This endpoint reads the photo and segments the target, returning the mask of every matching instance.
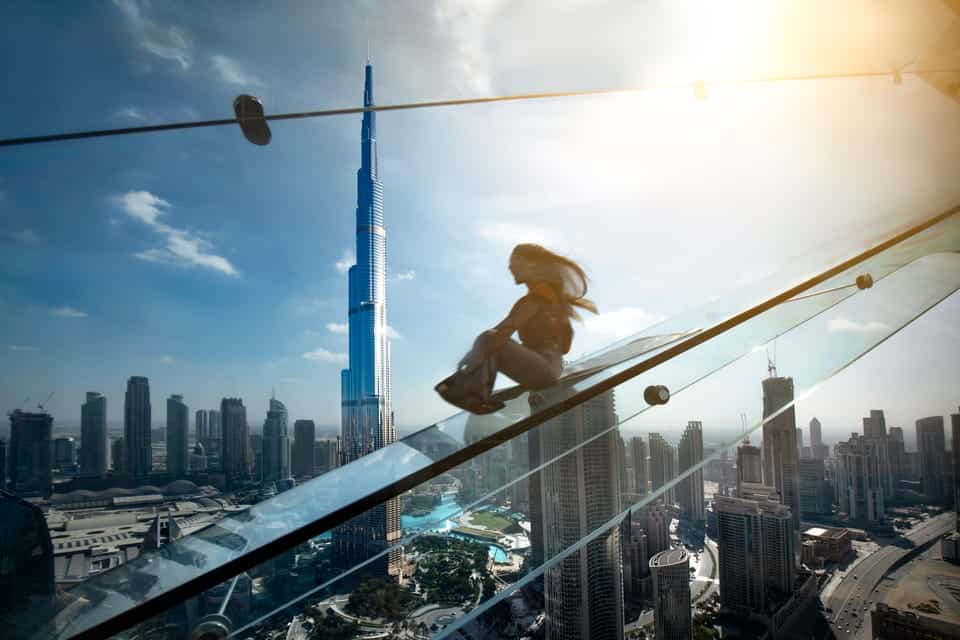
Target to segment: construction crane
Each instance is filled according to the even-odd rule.
[[[43,402],[38,402],[36,406],[41,411],[45,411],[45,406],[53,396],[55,392],[51,392]]]
[[[770,378],[776,377],[777,372],[776,369],[776,340],[775,338],[772,345],[773,347],[773,356],[771,359],[769,347],[767,350],[767,362],[768,374]]]

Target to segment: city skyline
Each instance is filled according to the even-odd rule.
[[[657,91],[611,98],[470,108],[457,111],[383,114],[381,172],[390,185],[389,210],[405,223],[392,230],[390,272],[396,424],[412,429],[451,415],[431,386],[449,372],[478,332],[498,321],[518,295],[505,268],[512,243],[531,239],[570,253],[588,268],[601,314],[578,327],[572,358],[770,273],[828,262],[956,199],[960,152],[947,142],[960,133],[948,100],[921,80],[906,76],[898,87],[885,78],[716,90],[699,102],[687,91]],[[61,154],[19,149],[0,157],[0,243],[7,257],[0,268],[0,310],[9,321],[0,335],[0,408],[6,411],[56,391],[48,408],[59,421],[79,422],[78,399],[93,389],[107,395],[110,424],[120,419],[122,383],[130,375],[148,376],[159,397],[182,393],[193,407],[215,407],[223,396],[248,398],[250,415],[264,415],[274,385],[292,415],[332,426],[339,421],[339,373],[346,355],[345,270],[349,265],[356,144],[353,118],[331,118],[322,122],[277,124],[270,148],[252,148],[236,130],[174,133],[61,146]],[[72,8],[68,16],[10,15],[3,39],[29,56],[54,97],[39,93],[24,68],[10,66],[8,135],[224,115],[237,92],[258,94],[269,112],[358,103],[354,84],[370,38],[383,73],[378,93],[384,103],[505,91],[623,85],[657,74],[657,67],[625,41],[603,53],[602,76],[593,55],[560,69],[539,63],[538,46],[557,54],[555,43],[539,40],[517,50],[492,34],[517,27],[499,9],[486,13],[385,9],[311,8],[305,21],[320,30],[283,33],[287,55],[277,60],[275,39],[265,37],[238,47],[228,32],[208,25],[255,19],[271,35],[290,25],[253,7],[215,18],[210,11],[116,3]],[[936,381],[949,379],[950,360],[928,335],[905,330],[879,362],[924,361],[932,385],[900,408],[885,406],[891,424],[907,426],[919,415],[945,413],[956,403]],[[839,393],[819,415],[829,436],[905,386],[909,372],[877,364],[859,398]],[[145,25],[170,27],[195,38],[183,60],[155,54],[143,41]],[[706,402],[659,426],[702,420],[706,430],[728,419]],[[946,327],[958,313],[953,299],[924,319]],[[539,34],[560,22],[588,22],[573,8],[532,29]],[[917,170],[940,158],[922,194],[915,189]],[[464,51],[446,29],[455,24],[468,32],[474,45]],[[41,46],[25,35],[38,30],[71,36]],[[710,255],[711,269],[695,268],[680,255]],[[644,8],[623,4],[623,16],[646,23]],[[641,237],[644,257],[636,269],[623,270],[635,251]],[[839,160],[827,176],[815,160],[825,153]],[[414,27],[431,45],[411,48],[408,35]],[[660,32],[643,47],[665,47],[670,38]],[[904,16],[905,31],[918,29],[919,19]],[[777,171],[756,175],[756,166],[777,166]],[[93,67],[111,81],[86,77]],[[856,117],[869,103],[873,120]],[[837,331],[872,330],[847,323]],[[62,109],[79,92],[87,99]],[[783,193],[797,193],[784,211]],[[782,118],[798,126],[781,132]],[[600,234],[613,225],[624,233]],[[677,233],[695,225],[700,234]],[[651,278],[651,268],[671,277]],[[754,189],[740,189],[747,175]]]

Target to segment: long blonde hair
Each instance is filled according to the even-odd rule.
[[[533,290],[539,285],[547,284],[558,302],[568,306],[570,318],[582,320],[575,308],[583,309],[594,313],[598,312],[596,305],[585,297],[588,289],[589,278],[582,267],[570,258],[555,253],[538,244],[524,243],[514,247],[512,254],[530,264],[533,270],[528,283]]]

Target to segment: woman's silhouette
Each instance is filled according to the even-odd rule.
[[[519,244],[510,255],[509,268],[517,284],[526,284],[528,292],[515,303],[506,318],[493,328],[482,333],[476,340],[470,352],[461,360],[455,373],[437,385],[436,390],[450,403],[476,414],[491,413],[503,407],[503,403],[491,397],[497,373],[501,372],[527,389],[535,390],[549,387],[561,377],[564,355],[569,352],[573,337],[572,319],[580,319],[576,309],[580,308],[596,313],[596,306],[586,298],[588,279],[584,271],[576,262],[536,244]],[[519,335],[520,343],[511,339],[515,331]]]

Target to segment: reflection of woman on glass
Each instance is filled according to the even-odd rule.
[[[474,413],[490,413],[503,407],[503,403],[490,396],[497,373],[501,372],[527,389],[543,389],[557,382],[561,374],[563,357],[570,349],[573,337],[572,319],[580,319],[576,307],[596,313],[596,306],[586,298],[588,279],[584,271],[577,263],[536,244],[519,244],[510,255],[509,268],[517,284],[527,284],[528,292],[514,304],[508,316],[500,323],[477,338],[471,350],[459,363],[457,372],[437,385],[436,390],[449,402]],[[514,332],[518,332],[520,343],[510,339]]]

